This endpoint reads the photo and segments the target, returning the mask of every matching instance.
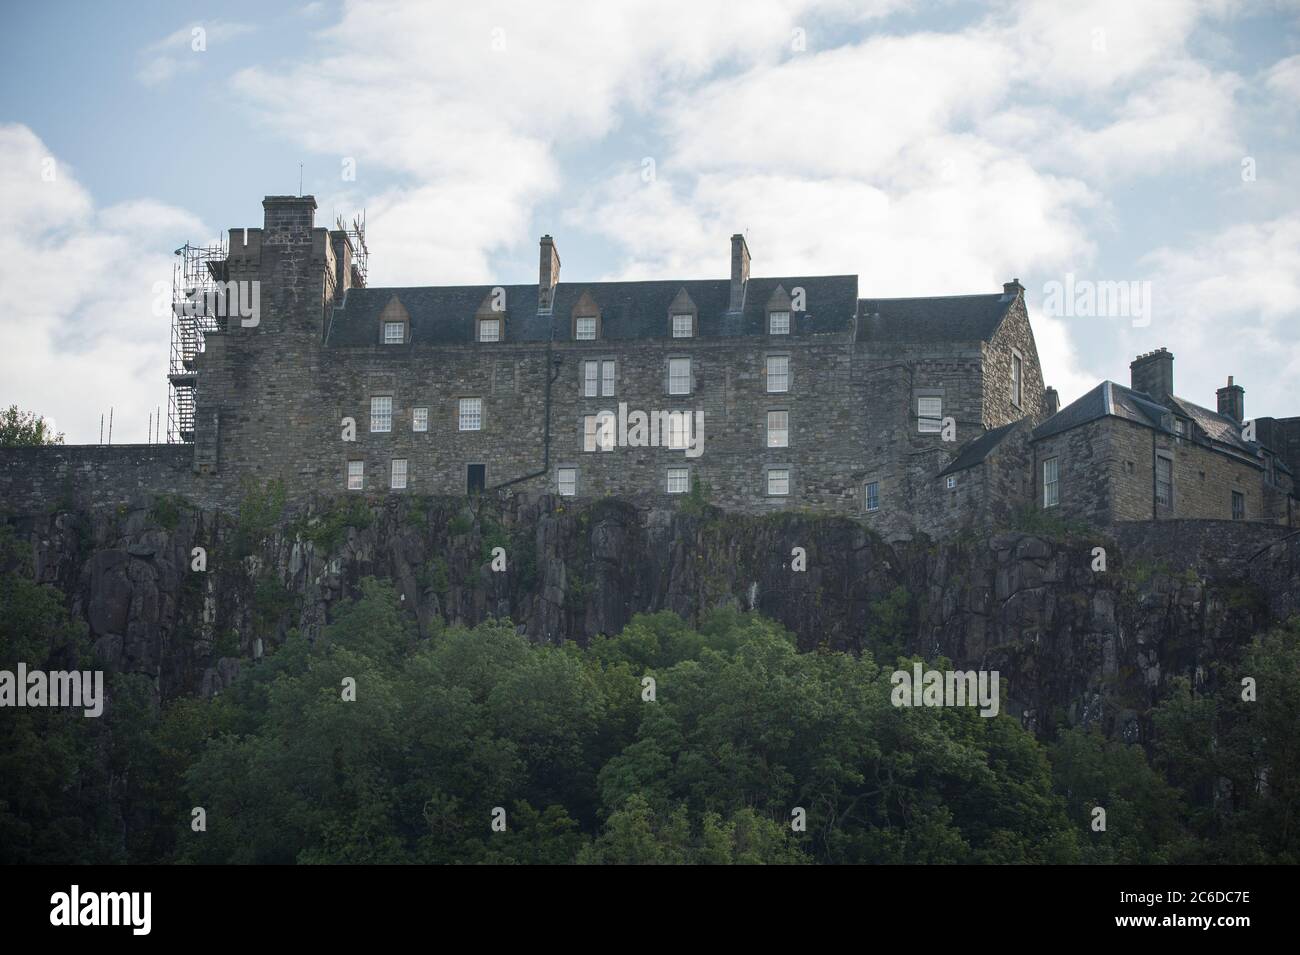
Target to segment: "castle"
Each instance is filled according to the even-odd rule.
[[[1106,381],[1063,410],[1044,380],[1019,280],[989,294],[903,299],[860,298],[856,275],[755,278],[745,237],[731,236],[729,278],[626,282],[562,282],[557,244],[542,236],[537,285],[369,288],[355,231],[316,227],[313,196],[266,197],[262,228],[230,229],[228,245],[205,266],[224,292],[243,290],[242,307],[217,307],[221,317],[182,343],[172,377],[181,411],[176,444],[2,449],[0,489],[13,507],[42,507],[62,498],[104,504],[175,492],[212,507],[235,507],[246,483],[281,479],[292,495],[466,494],[497,489],[666,503],[699,487],[715,505],[752,513],[797,508],[855,516],[891,539],[997,525],[1026,506],[1096,523],[1188,517],[1295,523],[1294,472],[1300,465],[1300,418],[1244,420],[1244,391],[1229,380],[1212,412],[1173,394],[1173,356],[1162,349],[1133,362],[1131,388]]]

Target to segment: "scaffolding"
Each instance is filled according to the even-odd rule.
[[[173,274],[171,335],[169,368],[168,443],[193,443],[197,377],[194,359],[204,348],[204,334],[219,329],[221,290],[227,279],[227,248],[224,242],[215,245],[199,246],[187,244],[176,250]]]
[[[336,216],[336,229],[345,233],[352,250],[352,268],[351,287],[366,287],[368,275],[368,249],[365,238],[365,217],[364,212],[353,217],[351,223],[346,222],[340,214]]]

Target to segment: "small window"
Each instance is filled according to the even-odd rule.
[[[767,393],[783,393],[789,391],[789,356],[767,356]]]
[[[584,397],[594,397],[598,396],[600,370],[600,363],[595,360],[591,360],[583,362],[584,374],[584,382],[583,391]]]
[[[407,459],[393,459],[391,463],[391,489],[405,489],[407,486]]]
[[[692,378],[691,371],[691,358],[670,358],[669,363],[669,395],[685,395],[691,393]]]
[[[1245,499],[1244,492],[1232,491],[1232,520],[1244,520],[1246,515],[1245,508]]]
[[[564,496],[576,496],[577,472],[577,468],[559,468],[557,472],[557,486],[559,495]]]
[[[1155,468],[1156,474],[1155,478],[1156,488],[1155,492],[1157,505],[1164,507],[1172,507],[1172,460],[1158,455],[1155,460]]]
[[[918,429],[920,433],[940,433],[942,429],[942,398],[937,396],[923,396],[917,398]]]
[[[364,481],[364,461],[358,460],[350,460],[347,466],[347,486],[348,490],[362,490]]]
[[[602,365],[601,382],[602,396],[609,397],[615,395],[616,369],[616,362],[613,360],[603,360]]]
[[[689,468],[669,468],[667,471],[667,480],[666,485],[667,493],[672,494],[681,494],[689,492]]]
[[[479,342],[500,342],[500,319],[493,318],[479,320]]]
[[[949,475],[946,479],[946,485],[947,489],[954,489],[957,483],[957,479],[955,475]]]
[[[372,398],[370,432],[390,432],[392,425],[392,396],[378,396]]]
[[[787,311],[774,311],[769,314],[769,334],[776,335],[788,335],[790,331],[790,313]]]
[[[788,411],[768,411],[767,416],[767,448],[788,447]]]
[[[879,510],[879,482],[870,482],[865,485],[865,509],[870,512]]]
[[[459,431],[480,431],[482,426],[482,398],[461,398],[459,402]]]
[[[690,314],[676,314],[672,316],[672,338],[689,338],[693,337],[694,316]]]
[[[682,450],[688,448],[690,443],[692,426],[692,416],[690,411],[673,411],[669,413],[667,422],[668,428],[667,439],[665,443],[668,448],[674,450]]]
[[[1053,507],[1059,505],[1059,458],[1053,457],[1043,461],[1043,508]]]
[[[1185,437],[1187,433],[1187,424],[1186,419],[1180,418],[1176,418],[1174,422],[1174,429],[1176,434],[1180,437]]]
[[[596,317],[577,317],[575,320],[575,340],[595,340],[597,336],[596,332],[597,328],[597,321]]]
[[[414,432],[427,432],[428,428],[428,407],[418,407],[413,409],[412,416],[412,428]]]
[[[1011,381],[1011,397],[1013,404],[1017,407],[1022,406],[1023,390],[1023,360],[1019,354],[1013,353],[1012,358]]]
[[[384,326],[383,341],[385,345],[400,344],[404,343],[405,339],[405,324],[402,322],[385,322]]]
[[[787,496],[790,492],[790,471],[785,468],[772,468],[767,471],[767,495],[772,496]]]
[[[617,419],[611,411],[603,411],[595,415],[584,416],[584,441],[583,448],[585,452],[604,451],[614,451],[616,441]]]

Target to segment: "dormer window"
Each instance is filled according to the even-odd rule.
[[[597,319],[593,316],[584,316],[575,318],[575,340],[596,340],[597,336]]]
[[[790,332],[790,315],[789,311],[773,311],[769,313],[769,334],[774,335],[788,335]]]
[[[493,343],[501,341],[501,320],[498,318],[485,318],[478,321],[478,329],[479,333],[478,338],[479,342],[488,343]]]
[[[691,314],[674,314],[672,317],[672,338],[689,338],[694,337],[694,316]]]
[[[405,323],[401,322],[387,321],[383,327],[383,341],[384,345],[405,344]]]
[[[378,317],[377,339],[383,345],[398,345],[407,343],[410,339],[410,316],[396,295],[392,295]]]

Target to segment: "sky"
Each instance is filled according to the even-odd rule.
[[[1300,0],[1006,0],[994,3],[818,0],[518,2],[69,3],[5,3],[0,46],[0,400],[47,416],[71,443],[98,442],[101,416],[114,411],[114,443],[146,441],[153,410],[166,414],[170,287],[175,248],[260,224],[265,194],[314,194],[319,226],[365,211],[372,286],[536,282],[539,235],[555,235],[563,281],[727,277],[731,233],[745,233],[756,275],[858,274],[861,297],[989,293],[1016,277],[1023,283],[1046,379],[1068,403],[1106,377],[1127,385],[1132,357],[1162,346],[1175,353],[1175,391],[1209,408],[1229,374],[1245,388],[1247,417],[1300,413]]]

